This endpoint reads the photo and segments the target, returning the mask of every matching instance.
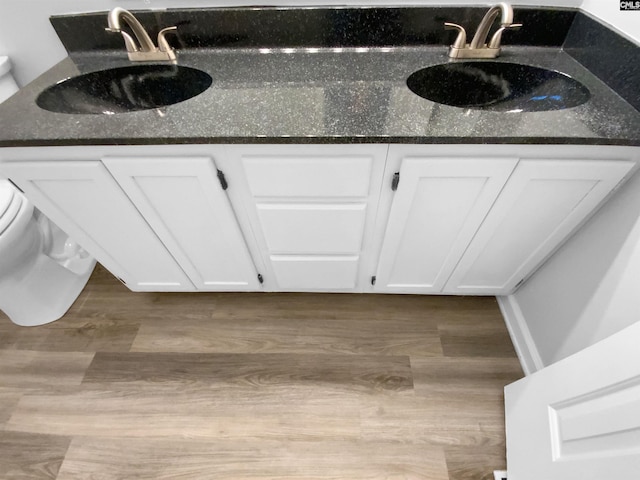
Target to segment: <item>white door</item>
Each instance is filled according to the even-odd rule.
[[[634,162],[601,160],[523,159],[519,164],[444,288],[446,293],[465,294],[504,295],[510,293],[595,209],[633,167]]]
[[[176,291],[193,290],[193,286],[185,274],[100,161],[44,161],[5,163],[2,171],[15,182],[38,208],[132,290],[137,291]]]
[[[218,171],[211,157],[171,157],[139,158],[107,157],[102,160],[123,189],[191,279],[198,290],[259,290],[260,286],[256,270],[230,204],[218,176]]]
[[[451,158],[409,157],[402,159],[397,186],[386,229],[376,274],[375,291],[409,293],[439,293],[512,172],[517,162],[516,158]]]
[[[508,479],[513,480],[634,480],[640,477],[640,322],[570,357],[505,387]]]

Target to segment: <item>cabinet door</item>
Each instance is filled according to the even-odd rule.
[[[224,169],[234,174],[234,187],[230,195],[238,195],[237,184],[242,183],[242,193],[239,203],[243,203],[267,270],[267,281],[270,289],[291,291],[310,290],[328,291],[360,290],[365,274],[370,275],[368,248],[376,212],[380,184],[387,147],[383,145],[341,145],[269,146],[241,146],[228,148],[229,155]]]
[[[633,162],[617,161],[544,160],[532,159],[521,161],[445,287],[447,293],[489,294],[494,295],[509,293],[556,249],[559,244],[593,211],[633,166]]]
[[[517,159],[466,158],[462,159],[450,158],[408,157],[402,159],[399,175],[399,182],[390,211],[376,274],[375,290],[382,292],[417,293],[436,293],[441,291],[444,285],[517,163]]]
[[[193,285],[100,161],[81,161],[77,162],[49,161],[36,162],[7,163],[3,165],[3,173],[9,176],[38,208],[131,289],[135,291],[172,291],[193,290]]]
[[[199,290],[260,290],[258,275],[236,220],[233,210],[217,176],[218,171],[211,157],[136,158],[106,157],[103,162]]]

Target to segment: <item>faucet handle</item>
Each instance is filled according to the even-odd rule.
[[[168,43],[166,39],[166,33],[174,33],[178,30],[176,26],[171,27],[167,27],[163,29],[158,33],[157,40],[159,50],[163,52],[169,52],[174,50]]]
[[[464,28],[460,25],[454,23],[446,22],[445,21],[444,26],[445,30],[457,30],[458,32],[456,39],[452,45],[451,48],[461,49],[465,48],[466,44],[466,32]]]
[[[522,27],[524,24],[506,24],[508,25],[503,25],[495,32],[487,46],[489,48],[495,49],[500,47],[501,41],[501,37],[504,30],[516,30]]]

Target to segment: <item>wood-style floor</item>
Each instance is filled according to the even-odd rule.
[[[383,479],[476,480],[493,479],[492,470],[505,468],[503,386],[523,376],[494,298],[331,294],[175,294],[131,293],[99,266],[80,298],[64,318],[44,327],[17,328],[0,312],[0,479],[257,479]]]

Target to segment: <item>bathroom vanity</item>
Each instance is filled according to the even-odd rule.
[[[501,109],[451,106],[421,98],[407,87],[407,78],[416,71],[449,63],[446,45],[354,46],[257,46],[253,48],[183,48],[178,51],[178,65],[207,73],[212,85],[195,97],[175,104],[120,113],[105,108],[99,113],[73,110],[87,104],[64,98],[72,113],[46,110],[37,104],[41,92],[65,78],[130,66],[123,50],[75,51],[1,107],[0,172],[23,190],[30,200],[133,291],[310,291],[508,295],[540,266],[640,165],[640,112],[559,46],[510,44],[506,32],[498,63],[522,64],[568,76],[588,92],[580,104],[566,106],[561,94],[530,94]]]
[[[509,294],[546,259],[637,166],[638,149],[621,147],[478,146],[377,144],[373,145],[210,145],[24,148],[3,150],[12,161],[3,163],[0,168],[47,215],[133,290],[169,291],[224,290],[396,292],[400,293]]]

